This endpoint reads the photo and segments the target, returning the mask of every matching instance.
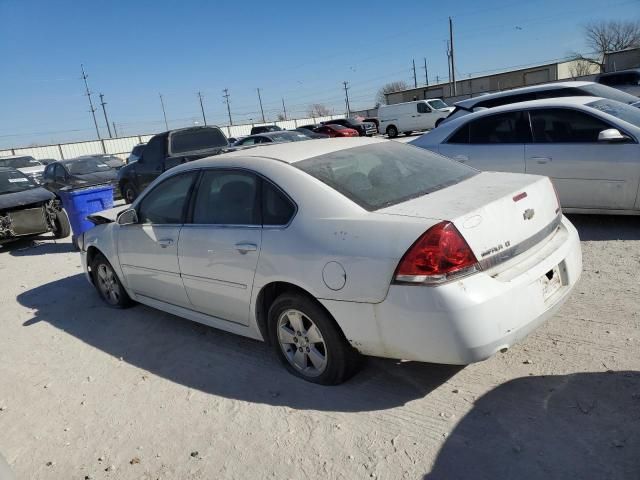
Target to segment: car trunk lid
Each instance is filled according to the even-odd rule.
[[[447,188],[379,210],[377,214],[398,215],[436,220],[447,220],[452,222],[465,239],[480,263],[486,268],[505,260],[530,248],[554,231],[561,217],[560,209],[551,181],[546,177],[518,174],[490,172],[484,172]]]

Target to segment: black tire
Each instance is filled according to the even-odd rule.
[[[271,344],[275,352],[289,372],[309,382],[325,385],[336,385],[342,383],[354,374],[360,366],[361,360],[360,354],[349,344],[331,316],[312,298],[298,293],[283,293],[273,302],[268,313],[268,330]],[[294,366],[288,359],[278,337],[278,323],[281,316],[286,312],[292,310],[299,311],[317,327],[322,338],[322,344],[326,359],[326,366],[320,375],[309,375]]]
[[[71,233],[71,228],[68,216],[64,210],[59,210],[61,211],[56,212],[56,217],[54,221],[54,227],[53,234],[55,239],[60,239],[68,237]]]
[[[135,187],[129,182],[124,182],[121,187],[121,194],[126,204],[130,204],[138,197],[138,193]]]
[[[91,263],[91,274],[94,285],[100,296],[108,305],[114,308],[125,308],[131,306],[133,302],[122,285],[117,275],[104,255],[97,252]],[[108,283],[100,272],[105,270],[110,273]],[[111,294],[112,290],[116,294]]]
[[[412,131],[407,131],[403,132],[405,136],[410,136],[412,133]]]
[[[394,138],[398,136],[398,129],[393,125],[391,125],[387,127],[386,132],[389,138]]]
[[[442,123],[443,119],[444,118],[440,118],[438,119],[437,119],[435,123],[435,127],[433,128],[436,128]]]

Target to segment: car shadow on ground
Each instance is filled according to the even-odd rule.
[[[610,215],[581,215],[571,214],[567,216],[579,232],[580,239],[584,241],[632,240],[640,240],[640,218],[636,216]]]
[[[392,408],[425,396],[455,375],[462,367],[367,358],[361,372],[344,384],[333,388],[310,384],[293,376],[287,372],[266,344],[211,328],[140,305],[124,310],[115,310],[106,306],[82,275],[75,275],[46,284],[20,294],[18,300],[20,304],[34,310],[34,317],[23,324],[28,328],[39,322],[44,321],[84,342],[113,356],[154,374],[194,389],[233,399],[303,409],[334,411],[371,411]]]
[[[64,239],[58,241],[49,235],[42,235],[18,240],[4,244],[0,246],[0,254],[5,253],[9,253],[10,255],[19,257],[26,256],[35,256],[56,253],[66,253],[73,252],[74,248],[72,243]]]
[[[441,449],[431,472],[424,476],[424,480],[491,479],[624,479],[639,478],[640,472],[640,372],[621,372],[581,373],[556,376],[533,376],[516,379],[503,384],[476,400],[473,408],[456,426]]]

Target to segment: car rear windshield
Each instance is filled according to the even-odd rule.
[[[23,168],[33,167],[43,165],[31,156],[25,156],[23,157],[17,157],[5,159],[0,158],[0,167]]]
[[[4,170],[0,172],[0,194],[14,193],[38,187],[35,183],[19,171],[13,170]]]
[[[596,96],[618,101],[627,104],[631,104],[638,101],[638,97],[611,87],[595,83],[587,86],[580,87],[581,90],[587,93],[591,96]]]
[[[640,127],[640,110],[639,108],[613,101],[602,99],[604,100],[598,100],[587,104],[587,106],[596,109],[625,121],[637,127]]]
[[[305,160],[294,164],[297,167],[328,185],[369,211],[377,210],[443,189],[476,175],[478,171],[462,164],[428,151],[412,146],[390,141],[384,143],[368,145],[334,152]]]
[[[218,128],[201,128],[203,129],[181,131],[175,132],[171,135],[171,153],[174,155],[187,152],[196,151],[228,146],[227,140],[223,133]]]
[[[111,168],[103,159],[91,158],[81,159],[65,162],[64,163],[71,175],[82,175],[103,172],[111,170]]]

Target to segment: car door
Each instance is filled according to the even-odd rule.
[[[54,191],[58,191],[63,187],[67,186],[69,175],[66,169],[61,163],[55,165],[53,176],[53,180],[52,187]]]
[[[129,288],[137,294],[167,303],[188,308],[190,304],[180,274],[178,259],[178,241],[193,186],[198,175],[197,170],[172,176],[161,182],[143,196],[136,206],[138,223],[120,226],[118,230],[118,257]]]
[[[474,120],[468,121],[452,134],[439,148],[440,153],[453,159],[469,165],[483,171],[495,171],[525,173],[524,155],[525,143],[531,141],[531,135],[527,113],[520,111],[511,111],[496,114],[483,116]]]
[[[601,131],[616,127],[603,119],[581,110],[566,108],[544,108],[530,110],[531,119],[534,135],[533,143],[526,145],[526,172],[548,176],[552,178],[559,194],[561,205],[569,208],[630,209],[634,208],[640,174],[638,163],[638,145],[634,142],[624,143],[598,142],[598,136]]]
[[[412,130],[425,130],[434,128],[435,124],[435,116],[432,109],[430,107],[426,102],[419,102],[415,104],[416,106],[416,112],[412,116]]]
[[[231,322],[248,325],[249,309],[255,272],[260,252],[262,233],[259,205],[260,177],[250,172],[242,170],[209,169],[204,171],[200,180],[194,202],[191,222],[184,226],[180,236],[178,252],[181,274],[192,309]]]

